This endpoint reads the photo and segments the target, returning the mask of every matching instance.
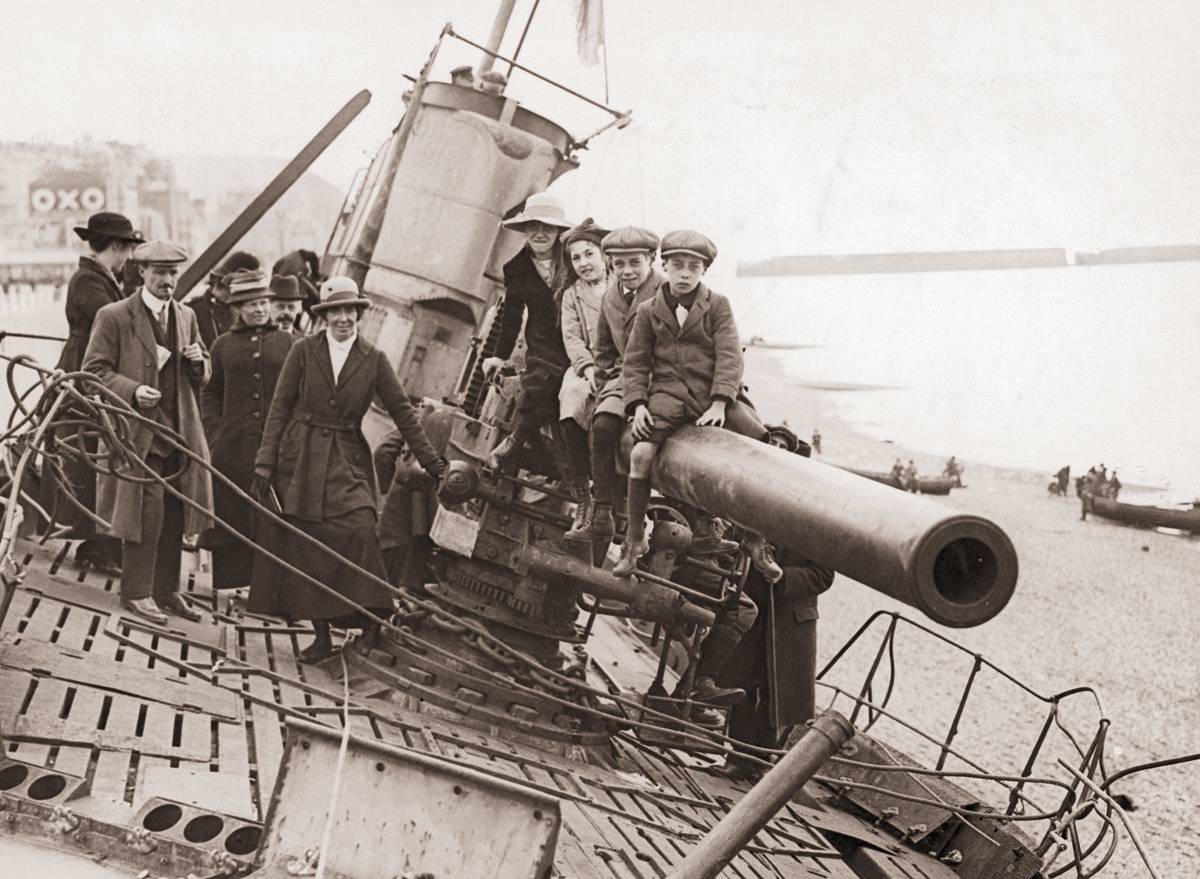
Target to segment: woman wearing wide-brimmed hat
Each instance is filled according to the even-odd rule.
[[[75,233],[87,243],[90,253],[80,257],[78,268],[69,280],[65,307],[69,336],[56,365],[65,372],[79,371],[97,312],[104,306],[121,300],[123,296],[120,278],[134,248],[144,240],[124,215],[112,212],[100,212],[89,217],[86,225],[74,227]],[[84,538],[76,551],[76,559],[106,573],[119,571],[120,541],[95,536],[95,524],[61,494],[59,482],[51,477],[44,481],[43,498],[54,511],[56,522],[70,527],[73,535]],[[90,510],[95,509],[95,472],[80,459],[66,455],[63,460],[63,469],[75,498]],[[82,448],[94,453],[96,445],[95,440],[84,440]],[[64,435],[55,438],[60,443],[68,441]]]
[[[232,328],[217,338],[211,350],[212,377],[200,392],[202,418],[213,467],[245,492],[252,488],[254,459],[261,442],[268,411],[283,364],[295,338],[271,322],[273,292],[262,270],[242,269],[223,277],[222,286],[229,291],[226,303],[236,316]],[[204,532],[198,545],[213,552],[213,588],[222,589],[248,586],[251,581],[254,553],[248,545],[218,525]],[[253,538],[256,526],[251,506],[221,480],[213,478],[214,513],[238,533]]]
[[[529,196],[522,212],[501,225],[525,235],[526,244],[503,268],[505,291],[501,316],[501,329],[495,350],[481,363],[485,374],[493,373],[511,355],[525,318],[526,363],[521,376],[522,399],[514,432],[493,450],[488,463],[494,470],[505,467],[526,443],[533,439],[542,427],[557,420],[559,408],[558,395],[564,374],[570,363],[562,339],[556,293],[565,280],[560,234],[572,226],[557,199],[545,192]]]
[[[354,564],[386,580],[386,573],[376,530],[377,489],[370,451],[360,426],[373,400],[381,402],[424,469],[436,478],[447,465],[430,444],[389,359],[358,336],[358,320],[369,304],[352,279],[335,275],[323,283],[312,313],[326,328],[293,344],[283,365],[254,467],[257,497],[279,507],[287,521]],[[318,637],[300,656],[305,662],[319,661],[334,652],[329,626],[374,628],[342,598],[385,618],[393,611],[390,591],[344,564],[340,558],[294,535],[275,528],[266,530],[264,546],[336,592],[332,594],[260,556],[256,561],[248,609],[312,621]]]

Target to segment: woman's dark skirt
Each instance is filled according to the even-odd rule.
[[[254,538],[256,517],[250,503],[245,501],[220,479],[213,477],[213,508],[217,518],[228,525],[230,530],[217,524],[202,533],[198,542],[198,548],[210,550],[212,554],[212,586],[218,590],[239,588],[252,584],[255,551],[231,531]],[[212,463],[217,469],[244,491],[249,492],[252,482],[252,473],[246,465],[234,466],[225,456],[219,457],[214,453]]]
[[[56,450],[65,444],[76,451],[75,455],[64,453],[62,457],[62,472],[69,484],[65,485],[60,481],[55,471],[48,465],[44,467],[39,494],[39,504],[53,516],[56,524],[70,527],[68,536],[78,539],[93,539],[99,536],[95,523],[65,496],[68,491],[88,510],[94,512],[96,503],[96,471],[77,454],[96,455],[99,440],[91,436],[83,438],[74,430],[68,429],[60,432],[52,432],[47,445]]]
[[[386,619],[393,612],[392,595],[387,589],[346,566],[341,559],[278,526],[265,523],[260,527],[260,545],[329,587],[332,591],[322,589],[260,554],[256,555],[248,608],[249,612],[295,619],[318,620],[345,627],[361,627],[366,621],[362,614],[346,603],[347,599]],[[316,523],[288,518],[290,523],[352,562],[386,581],[387,576],[376,531],[376,515],[373,509],[364,507]]]

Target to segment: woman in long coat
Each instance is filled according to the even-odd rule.
[[[65,372],[79,371],[97,313],[102,307],[121,300],[123,295],[119,278],[134,249],[143,239],[125,216],[116,213],[102,212],[91,216],[86,227],[75,227],[75,233],[88,244],[91,253],[80,257],[79,266],[68,282],[65,308],[68,327],[68,337],[56,366]],[[120,542],[114,539],[96,536],[96,524],[62,495],[63,488],[56,479],[46,478],[43,484],[43,501],[46,509],[54,509],[56,523],[70,527],[73,534],[83,539],[76,550],[76,560],[106,573],[117,573],[121,554]],[[95,511],[96,487],[94,471],[78,457],[63,456],[63,469],[73,495],[88,510]],[[97,446],[96,439],[84,438],[81,450],[94,454]],[[60,435],[53,438],[57,443],[70,442],[73,447],[80,447],[79,440]]]
[[[284,364],[255,463],[256,494],[268,502],[277,502],[288,522],[354,564],[385,580],[386,573],[376,530],[377,489],[370,451],[360,425],[374,398],[382,403],[423,468],[438,478],[447,465],[427,440],[414,408],[387,357],[357,336],[357,321],[368,304],[351,278],[333,277],[321,286],[321,301],[311,309],[327,328],[293,344]],[[263,545],[334,592],[322,589],[260,556],[255,568],[249,603],[250,611],[313,620],[317,639],[299,656],[304,662],[317,662],[333,653],[330,625],[374,629],[347,601],[385,618],[392,613],[392,597],[388,589],[348,567],[337,556],[277,527]]]
[[[202,417],[213,466],[245,492],[252,488],[254,459],[261,442],[267,413],[282,367],[294,339],[271,322],[271,294],[262,271],[242,270],[227,275],[222,282],[230,291],[227,303],[235,313],[235,326],[217,338],[212,350],[212,377],[200,394]],[[199,545],[213,552],[213,587],[218,589],[235,588],[250,585],[254,555],[252,548],[218,525],[204,532]],[[222,480],[213,478],[214,512],[237,533],[251,537],[255,531],[251,506],[232,491]]]

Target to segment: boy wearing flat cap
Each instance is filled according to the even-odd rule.
[[[652,299],[637,307],[622,366],[624,411],[633,417],[633,445],[628,486],[628,524],[620,558],[612,572],[615,576],[630,576],[649,547],[644,530],[644,519],[650,493],[649,475],[659,446],[675,429],[686,424],[721,427],[765,442],[769,434],[752,408],[739,400],[743,370],[741,341],[728,299],[706,288],[701,279],[718,252],[713,241],[698,232],[685,230],[668,233],[660,244],[666,280]],[[783,574],[775,563],[769,546],[761,535],[746,535],[746,548],[753,563],[771,583]]]

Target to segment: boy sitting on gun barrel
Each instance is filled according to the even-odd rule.
[[[728,299],[708,289],[700,279],[716,257],[717,247],[708,237],[691,230],[669,232],[661,241],[661,257],[667,281],[652,298],[638,306],[623,362],[624,401],[626,414],[632,416],[633,445],[628,486],[628,524],[619,559],[612,571],[615,576],[630,577],[641,557],[649,550],[644,521],[650,493],[650,472],[659,447],[675,429],[686,424],[724,428],[765,442],[769,434],[751,406],[738,399],[744,374],[741,341]],[[745,547],[752,562],[770,583],[783,575],[762,535],[746,534]]]

